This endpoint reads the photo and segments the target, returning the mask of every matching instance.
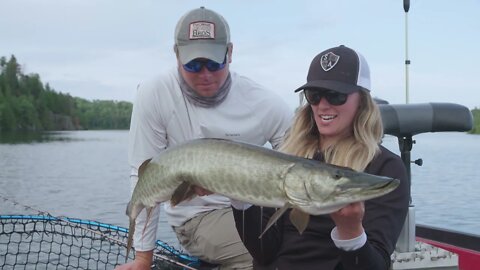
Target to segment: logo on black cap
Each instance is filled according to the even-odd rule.
[[[330,70],[337,64],[340,57],[340,56],[333,54],[335,53],[329,52],[321,56],[320,60],[322,69],[325,71],[329,71]]]

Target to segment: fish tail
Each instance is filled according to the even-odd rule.
[[[135,219],[130,218],[129,223],[128,237],[127,244],[127,249],[126,253],[125,264],[128,260],[129,254],[132,247],[133,241],[133,237],[135,230]]]

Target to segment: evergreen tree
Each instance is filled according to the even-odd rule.
[[[0,102],[0,132],[8,132],[15,131],[17,128],[17,122],[14,111],[13,110],[10,104],[9,99],[10,98],[3,98]]]
[[[0,132],[13,131],[31,131],[77,129],[128,129],[130,124],[130,117],[132,109],[132,104],[128,102],[106,101],[95,100],[91,101],[71,96],[54,90],[48,83],[44,86],[38,74],[23,74],[21,67],[17,62],[16,58],[12,55],[8,61],[6,57],[0,57]]]
[[[20,72],[20,67],[17,62],[16,58],[12,55],[10,59],[6,64],[4,74],[6,83],[10,88],[12,92],[12,94],[16,96],[20,96],[21,94],[19,86],[18,75]]]

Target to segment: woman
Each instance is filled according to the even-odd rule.
[[[312,60],[306,83],[294,92],[303,91],[308,103],[298,109],[295,120],[279,151],[291,154],[351,168],[355,170],[399,179],[401,183],[399,187],[387,195],[364,202],[353,203],[329,215],[312,216],[306,230],[300,235],[285,213],[259,240],[259,236],[275,209],[261,208],[234,201],[232,203],[237,230],[244,243],[254,259],[254,269],[385,269],[389,269],[391,262],[390,258],[405,220],[410,196],[406,170],[400,158],[380,145],[383,134],[383,129],[380,111],[370,95],[370,77],[368,65],[363,57],[353,50],[342,45],[322,52]]]

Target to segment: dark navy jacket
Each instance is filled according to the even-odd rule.
[[[363,220],[363,224],[367,237],[367,243],[361,248],[354,251],[344,251],[336,247],[331,239],[330,234],[335,225],[329,215],[311,216],[307,229],[300,235],[289,219],[287,212],[260,239],[258,238],[275,209],[255,206],[251,207],[245,211],[233,209],[237,230],[245,245],[254,258],[254,269],[269,269],[288,270],[295,269],[308,270],[312,269],[333,270],[367,269],[372,270],[386,270],[390,268],[392,254],[407,214],[410,196],[410,189],[405,167],[401,159],[387,149],[381,146],[381,152],[367,167],[365,172],[371,174],[392,177],[400,180],[400,185],[393,191],[381,197],[365,201],[365,214]]]

